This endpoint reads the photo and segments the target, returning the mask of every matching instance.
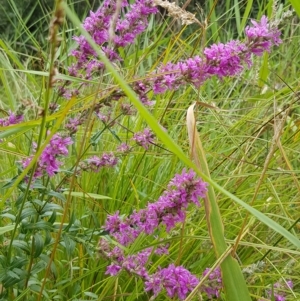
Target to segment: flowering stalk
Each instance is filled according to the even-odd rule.
[[[120,245],[127,246],[133,243],[142,232],[148,235],[153,235],[160,227],[165,226],[168,233],[175,227],[177,222],[183,222],[185,219],[185,211],[189,203],[193,203],[198,206],[200,205],[198,198],[204,197],[206,190],[206,183],[201,180],[196,178],[196,174],[192,171],[183,170],[182,174],[177,174],[168,184],[167,189],[155,203],[149,203],[146,208],[139,211],[135,211],[127,218],[122,217],[118,212],[108,217],[105,226],[105,230],[109,231],[109,235],[113,237]],[[198,279],[182,266],[177,267],[172,264],[165,268],[158,268],[157,272],[151,275],[147,272],[146,265],[152,252],[159,254],[163,254],[168,252],[166,247],[156,249],[148,248],[136,254],[126,256],[123,250],[117,246],[111,246],[106,239],[99,240],[99,251],[101,255],[112,262],[107,268],[106,274],[116,275],[123,270],[140,277],[145,281],[145,291],[151,291],[155,297],[164,288],[170,297],[177,297],[182,301],[188,293],[195,288],[199,281]]]
[[[279,30],[270,24],[267,17],[263,16],[259,22],[251,20],[252,24],[245,29],[246,41],[233,40],[225,44],[221,43],[205,48],[202,56],[197,56],[175,63],[168,62],[166,65],[161,66],[144,80],[138,80],[132,83],[131,87],[144,105],[149,106],[153,104],[148,98],[147,93],[152,90],[156,94],[160,94],[170,90],[176,90],[188,84],[193,84],[197,89],[207,80],[213,76],[217,76],[221,79],[228,76],[235,76],[240,74],[244,70],[245,66],[251,67],[253,63],[252,59],[253,55],[260,56],[265,52],[270,52],[272,47],[281,43]],[[131,9],[124,19],[119,18],[116,24],[116,34],[114,38],[113,48],[109,48],[111,53],[106,55],[111,62],[120,61],[120,56],[111,54],[117,47],[124,47],[133,42],[134,38],[146,28],[147,21],[147,17],[151,14],[156,12],[156,8],[152,7],[151,0],[140,0],[131,6]],[[110,0],[106,0],[101,8],[96,13],[91,12],[89,17],[85,20],[83,26],[91,35],[96,43],[101,46],[104,53],[108,49],[106,45],[109,40],[109,36],[108,31],[115,5],[115,1]],[[82,36],[73,38],[78,42],[79,47],[71,53],[77,60],[72,66],[69,71],[72,76],[82,76],[77,72],[85,73],[85,78],[91,78],[93,72],[98,70],[103,70],[104,66],[84,37]],[[110,95],[104,103],[94,109],[99,118],[105,118],[104,108],[110,105],[112,100],[118,100],[126,95],[121,89],[116,89]],[[68,126],[75,132],[84,119],[79,116],[75,119],[70,121]],[[73,94],[63,88],[65,96]],[[122,7],[128,6],[127,1],[122,1]]]
[[[129,12],[127,12],[123,18],[119,15],[116,23],[114,36],[112,38],[109,31],[113,16],[116,10],[116,0],[105,0],[103,4],[95,13],[91,12],[89,17],[85,19],[83,26],[92,37],[96,43],[96,44],[100,46],[102,51],[111,62],[116,62],[121,60],[121,59],[117,52],[117,47],[124,47],[134,42],[135,38],[147,28],[148,22],[148,15],[157,13],[157,8],[153,6],[152,0],[138,0],[130,6],[129,5],[126,0],[121,0],[121,8],[129,7]],[[98,58],[96,53],[83,36],[73,37],[80,47],[70,53],[76,58],[76,63],[71,66],[69,70],[70,75],[74,76],[78,76],[78,71],[85,73],[85,78],[89,80],[93,71],[100,71],[104,69],[104,65]]]
[[[216,75],[221,79],[227,76],[235,76],[241,73],[245,65],[252,67],[252,55],[262,56],[263,51],[270,52],[272,46],[282,43],[279,37],[280,33],[278,29],[271,26],[268,22],[268,18],[263,16],[260,22],[252,21],[252,26],[246,27],[245,32],[247,39],[245,43],[237,40],[233,40],[225,44],[221,43],[212,45],[204,49],[204,57],[197,56],[174,64],[170,62],[158,69],[150,82],[153,88],[155,94],[163,93],[167,90],[175,90],[188,83],[194,84],[198,88],[208,79]]]
[[[206,183],[199,179],[196,179],[193,171],[186,172],[184,169],[181,175],[176,175],[170,182],[166,190],[155,203],[148,203],[147,207],[139,211],[135,211],[127,218],[123,219],[117,211],[114,215],[108,217],[106,222],[105,229],[109,231],[110,235],[120,243],[125,246],[133,243],[140,233],[145,233],[149,235],[153,234],[155,230],[163,225],[166,226],[167,232],[170,232],[175,226],[177,222],[183,222],[185,219],[185,211],[189,203],[193,203],[198,206],[201,206],[197,197],[204,197],[206,190]]]
[[[105,153],[100,157],[98,156],[94,156],[90,158],[85,161],[81,162],[80,163],[79,165],[82,170],[87,171],[95,172],[99,172],[101,168],[106,167],[114,167],[118,162],[118,158],[113,155],[115,154],[111,153]]]
[[[37,166],[34,173],[33,177],[34,179],[42,177],[46,173],[49,177],[53,177],[58,170],[59,170],[59,166],[63,164],[58,158],[61,156],[68,156],[68,151],[67,146],[73,143],[70,137],[63,137],[59,134],[54,134],[49,143],[43,151],[37,162]],[[24,170],[28,166],[32,159],[32,156],[23,161],[22,163]],[[34,144],[34,151],[36,151],[37,144]]]

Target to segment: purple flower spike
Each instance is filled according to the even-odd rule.
[[[58,134],[54,134],[49,143],[43,151],[38,161],[36,170],[35,171],[34,178],[42,177],[45,171],[48,175],[50,177],[54,176],[59,169],[59,168],[63,163],[57,159],[60,156],[68,156],[68,150],[67,146],[73,143],[70,137],[63,137]],[[31,157],[22,162],[23,168],[26,168],[33,158]]]
[[[117,62],[122,60],[118,53],[118,47],[124,47],[135,42],[136,36],[145,31],[148,25],[148,18],[150,14],[155,14],[158,10],[153,4],[152,0],[138,0],[130,6],[126,0],[121,1],[121,9],[116,21],[112,19],[117,9],[117,0],[105,0],[101,7],[95,12],[90,12],[90,15],[83,21],[83,26],[89,33],[95,42],[100,48],[103,53],[111,62]],[[84,79],[91,79],[93,72],[98,72],[104,70],[105,66],[99,59],[97,54],[89,44],[84,36],[81,36],[72,38],[77,42],[78,46],[77,48],[71,51],[70,55],[76,58],[76,62],[68,69],[71,76],[80,76],[84,75]],[[128,7],[127,12],[122,19],[122,17],[124,7]]]
[[[196,177],[195,172],[183,170],[182,174],[175,175],[175,176],[170,182],[167,189],[159,198],[156,203],[149,203],[147,207],[139,211],[135,211],[127,218],[122,219],[118,212],[108,217],[105,227],[118,242],[124,245],[129,245],[137,238],[139,234],[143,232],[149,235],[154,233],[155,230],[161,225],[165,225],[168,232],[175,227],[177,222],[183,222],[185,218],[185,210],[189,203],[193,203],[200,207],[199,197],[204,197],[207,189],[207,184],[200,179]]]
[[[102,167],[114,167],[118,162],[118,158],[112,153],[102,153],[104,154],[100,157],[96,156],[90,157],[92,158],[87,159],[87,165],[83,167],[82,165],[82,168],[86,170],[90,170],[94,172],[99,172]]]
[[[0,118],[0,126],[4,127],[7,126],[15,124],[17,124],[23,121],[24,117],[23,115],[14,113],[10,111],[9,112],[9,116],[5,118]]]
[[[220,296],[220,292],[222,288],[222,281],[221,272],[220,268],[217,268],[209,274],[208,279],[205,283],[201,288],[207,295],[209,299],[213,299],[214,297],[218,298]],[[203,273],[203,277],[207,275],[210,271],[212,269],[208,268],[207,267]]]
[[[183,267],[181,266],[176,267],[173,263],[168,267],[160,270],[154,274],[149,276],[149,279],[145,283],[145,291],[152,291],[155,297],[163,289],[165,289],[169,297],[174,298],[179,298],[179,300],[184,300],[187,294],[195,288],[200,281],[196,277]]]
[[[154,135],[153,134],[149,128],[146,128],[144,131],[138,132],[134,135],[132,139],[136,141],[137,144],[141,146],[145,149],[148,150],[150,144],[153,143],[154,139]]]
[[[280,31],[276,28],[272,27],[268,22],[268,18],[263,15],[259,23],[251,19],[252,26],[246,26],[245,33],[248,39],[249,49],[252,53],[260,56],[265,51],[270,52],[271,47],[274,45],[278,45],[282,43],[282,41],[280,38]]]
[[[207,72],[212,75],[216,75],[221,78],[227,76],[233,76],[238,74],[244,69],[243,63],[246,62],[250,68],[251,64],[250,55],[247,51],[247,47],[244,43],[237,41],[232,41],[224,45],[221,43],[212,45],[211,47],[205,49],[204,53],[206,57],[207,68]]]

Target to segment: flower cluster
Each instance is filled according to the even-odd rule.
[[[14,113],[10,111],[8,116],[4,118],[0,118],[0,126],[4,127],[7,126],[20,123],[21,122],[25,119],[24,118],[23,114],[19,113]]]
[[[198,198],[205,196],[207,184],[197,177],[193,171],[187,171],[183,170],[182,174],[175,175],[175,176],[170,182],[166,190],[155,203],[149,203],[147,207],[139,211],[135,211],[127,218],[122,218],[118,212],[108,217],[106,222],[105,229],[109,231],[112,236],[120,243],[125,246],[130,244],[137,238],[140,233],[153,234],[156,229],[162,225],[165,225],[168,232],[173,228],[174,228],[177,222],[183,222],[185,218],[185,211],[189,203],[193,203],[199,206],[200,204]]]
[[[177,222],[183,222],[185,218],[185,211],[189,203],[193,203],[199,206],[199,197],[204,197],[206,190],[206,183],[199,179],[193,171],[189,171],[183,170],[182,174],[177,174],[169,183],[167,188],[155,203],[149,203],[146,208],[138,211],[134,211],[130,216],[126,217],[122,216],[117,212],[113,215],[107,217],[105,228],[116,241],[123,246],[127,246],[133,243],[142,232],[148,235],[153,235],[161,226],[165,226],[169,233],[175,226]],[[172,264],[166,268],[159,268],[157,272],[151,275],[147,271],[146,266],[152,253],[160,255],[169,253],[167,247],[163,246],[154,250],[153,248],[148,248],[136,254],[126,256],[123,250],[117,246],[111,246],[104,237],[99,242],[99,251],[102,256],[112,261],[108,267],[106,273],[113,276],[124,270],[140,277],[145,281],[145,290],[153,293],[155,297],[164,288],[170,297],[178,297],[181,301],[199,283],[198,279],[182,266],[176,266]]]
[[[237,40],[233,40],[225,44],[222,43],[214,44],[204,49],[204,54],[203,58],[197,56],[174,64],[169,62],[165,65],[161,66],[152,77],[152,85],[154,93],[158,94],[163,93],[167,90],[176,90],[181,86],[188,83],[194,84],[198,88],[205,81],[213,76],[217,76],[221,79],[227,76],[235,76],[239,74],[243,71],[245,65],[249,67],[252,65],[251,54],[260,56],[265,51],[270,52],[272,46],[278,45],[282,42],[279,37],[280,33],[278,29],[274,28],[270,25],[266,16],[262,16],[260,23],[252,20],[252,26],[248,26],[245,30],[247,41],[244,43]]]
[[[51,139],[49,143],[43,151],[37,162],[37,166],[35,170],[33,178],[37,178],[42,177],[46,172],[50,178],[51,177],[54,176],[56,172],[58,172],[59,168],[63,163],[59,159],[60,156],[68,156],[68,150],[67,146],[73,143],[70,137],[63,137],[59,134],[55,134]],[[23,168],[26,168],[32,160],[32,156],[22,161]],[[34,146],[34,153],[36,149],[36,143]]]
[[[293,282],[290,280],[289,279],[286,283],[276,282],[273,286],[273,290],[271,289],[267,290],[266,293],[266,297],[271,299],[273,297],[275,298],[271,300],[280,301],[285,301],[286,299],[286,292],[284,292],[288,289],[286,288],[291,289],[293,288]]]
[[[121,143],[117,148],[117,152],[118,151],[122,153],[126,153],[130,151],[130,147],[129,145],[125,143]]]
[[[172,264],[167,267],[168,268],[159,269],[156,273],[151,275],[145,283],[145,291],[152,291],[154,296],[157,296],[164,287],[167,293],[170,298],[178,297],[180,300],[184,300],[187,294],[195,288],[199,282],[199,279],[183,267],[181,266],[176,266]]]
[[[220,268],[217,268],[211,272],[211,269],[207,267],[203,273],[203,277],[210,273],[208,277],[208,281],[202,286],[202,288],[206,293],[209,299],[213,299],[214,297],[219,298],[221,289],[222,289],[222,283],[221,272]]]
[[[100,46],[102,51],[111,62],[120,61],[121,59],[117,51],[117,47],[123,47],[134,42],[135,38],[147,28],[148,22],[148,16],[157,12],[157,8],[153,6],[152,0],[138,0],[130,6],[126,0],[122,0],[120,9],[117,7],[118,1],[114,0],[105,0],[102,6],[95,12],[90,12],[90,16],[85,19],[83,26],[92,37],[96,44]],[[85,78],[89,79],[94,71],[98,71],[103,70],[104,66],[103,62],[100,61],[96,53],[88,43],[84,36],[74,37],[74,39],[78,44],[78,49],[73,50],[70,54],[76,58],[76,63],[71,66],[69,70],[70,75],[74,76],[78,76],[78,71],[82,70],[85,74]],[[120,17],[122,12],[126,6],[128,12],[124,14],[124,18]],[[118,14],[116,20],[114,15],[117,11]]]
[[[118,162],[118,158],[112,153],[103,153],[101,157],[97,156],[94,156],[90,158],[83,162],[80,162],[80,167],[82,170],[95,172],[99,172],[101,168],[106,167],[114,167]]]
[[[169,90],[176,90],[185,85],[191,84],[198,88],[207,80],[214,76],[221,78],[232,76],[237,76],[244,70],[245,66],[250,67],[252,63],[252,55],[260,56],[265,51],[270,52],[272,46],[281,44],[279,30],[269,22],[267,17],[263,16],[259,22],[251,20],[252,24],[245,29],[246,41],[242,42],[238,40],[233,40],[227,43],[218,43],[205,48],[202,54],[174,63],[169,62],[148,75],[146,80],[139,79],[129,84],[146,107],[154,103],[148,99],[149,90],[159,95]],[[101,50],[112,63],[120,62],[121,58],[118,53],[118,49],[133,43],[137,35],[143,32],[147,27],[149,16],[156,13],[157,9],[154,5],[153,0],[137,0],[131,5],[125,0],[105,0],[100,8],[95,12],[91,12],[83,23],[83,27],[87,30]],[[73,37],[79,46],[70,53],[77,60],[69,69],[69,75],[90,79],[94,73],[104,70],[105,66],[84,36]],[[100,108],[95,109],[97,116],[106,123],[110,120],[111,108],[111,101],[120,99],[126,95],[122,90],[116,89],[109,96],[105,96],[106,100]],[[144,133],[137,133],[134,138],[138,144],[147,149],[152,140],[147,128]],[[79,116],[69,121],[67,127],[73,135],[84,119]],[[68,98],[79,90],[71,92],[65,87],[61,87],[60,95]],[[133,112],[129,105],[121,106],[123,114],[132,114]]]
[[[141,146],[145,149],[148,150],[149,146],[153,143],[154,139],[154,136],[152,132],[149,128],[147,128],[143,130],[143,131],[135,133],[133,137],[133,140],[136,141],[137,144]]]
[[[253,26],[246,26],[245,33],[248,39],[248,47],[251,53],[258,55],[262,55],[264,51],[270,52],[272,46],[281,44],[282,40],[280,38],[280,31],[276,28],[270,25],[266,16],[262,16],[261,21],[257,22],[253,20],[251,22]]]

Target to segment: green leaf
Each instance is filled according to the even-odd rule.
[[[21,220],[23,220],[28,217],[35,216],[37,212],[36,211],[34,208],[27,208],[23,209],[23,210],[21,214]]]
[[[24,251],[28,254],[30,254],[30,249],[27,242],[20,240],[15,240],[17,239],[13,240],[12,245],[16,248],[18,248]]]
[[[31,272],[31,274],[36,274],[44,270],[47,266],[47,264],[43,261],[38,261],[37,263],[33,265]]]
[[[259,81],[258,83],[259,87],[263,87],[267,81],[267,79],[269,75],[268,60],[269,56],[267,52],[263,54],[263,63],[260,69],[259,76]]]
[[[14,126],[6,130],[0,132],[0,139],[2,139],[13,135],[20,132],[24,132],[24,133],[29,130],[29,129],[33,127],[34,126],[27,126],[29,125],[25,126],[23,125],[21,126]]]
[[[71,194],[69,195],[76,197],[85,198],[102,199],[113,199],[111,198],[110,197],[97,194],[93,193],[77,192],[72,192],[66,191],[63,193],[67,195]]]
[[[50,191],[48,194],[48,196],[52,196],[64,202],[66,201],[66,199],[64,195],[60,193],[54,191]]]
[[[98,299],[98,295],[94,293],[88,292],[84,292],[84,296],[85,295],[94,299]]]
[[[53,225],[51,223],[44,221],[40,221],[36,223],[30,223],[23,226],[25,230],[26,229],[29,230],[29,229],[32,230],[51,230],[53,229]]]
[[[300,1],[298,0],[290,0],[290,2],[293,7],[297,13],[300,18]]]
[[[40,234],[36,233],[34,236],[33,242],[34,246],[34,251],[33,258],[35,258],[40,257],[38,256],[42,253],[44,246],[44,240],[42,236]]]
[[[44,207],[42,211],[41,210],[41,214],[45,214],[46,212],[61,211],[64,209],[59,205],[54,203],[47,203]]]
[[[1,214],[0,216],[4,218],[9,218],[10,219],[14,222],[16,218],[13,214],[7,213],[3,213],[5,214]],[[1,231],[0,229],[0,233],[1,235]]]
[[[65,233],[64,232],[62,236],[63,240],[61,243],[65,248],[67,257],[70,259],[71,259],[71,258],[76,246],[76,244],[73,239],[72,239]]]
[[[56,213],[54,210],[51,216],[48,220],[49,223],[53,224],[55,222],[56,218]]]

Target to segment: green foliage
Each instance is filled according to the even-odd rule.
[[[107,216],[119,210],[124,217],[142,208],[159,197],[171,178],[185,166],[194,168],[210,185],[211,215],[207,216],[207,206],[188,208],[186,222],[170,233],[159,231],[157,240],[141,234],[134,244],[124,250],[127,254],[168,243],[170,254],[158,256],[152,255],[149,267],[152,272],[171,263],[182,265],[199,277],[206,267],[223,265],[223,275],[233,274],[228,280],[227,289],[245,281],[248,287],[242,292],[239,285],[234,291],[221,293],[220,300],[262,299],[266,290],[274,290],[274,283],[292,280],[295,288],[286,290],[287,300],[300,300],[299,253],[299,142],[300,136],[299,113],[299,43],[300,29],[296,17],[281,20],[283,43],[278,49],[256,61],[253,69],[245,71],[241,77],[221,80],[214,78],[203,85],[198,92],[192,86],[155,96],[156,103],[150,113],[138,100],[127,84],[135,80],[136,73],[144,76],[160,64],[199,54],[205,45],[241,36],[250,16],[257,17],[265,13],[274,14],[268,0],[250,5],[251,1],[221,1],[215,6],[213,1],[203,1],[203,12],[197,16],[202,20],[211,13],[207,28],[187,27],[177,33],[175,28],[169,31],[165,21],[152,19],[147,30],[136,43],[122,50],[123,68],[108,65],[107,70],[101,77],[83,81],[64,75],[71,61],[67,54],[75,46],[70,37],[78,24],[74,11],[83,17],[94,3],[83,1],[64,7],[70,18],[63,26],[58,34],[63,40],[52,60],[50,54],[51,43],[47,41],[50,17],[54,6],[52,1],[7,1],[0,4],[1,47],[0,52],[0,80],[1,118],[5,117],[9,110],[16,111],[19,105],[25,103],[25,122],[0,129],[1,149],[0,228],[0,300],[149,300],[151,296],[144,291],[141,279],[124,272],[114,277],[106,275],[107,260],[101,257],[98,244],[100,237],[110,239],[103,226]],[[83,109],[93,108],[103,90],[107,100],[118,87],[126,93],[120,102],[133,103],[138,113],[132,116],[124,116],[118,103],[110,108],[115,124],[98,123],[92,113],[74,137],[74,144],[69,147],[69,155],[59,173],[52,178],[46,177],[31,183],[30,172],[53,135],[61,133],[67,118],[74,116]],[[116,149],[121,141],[129,141],[133,134],[143,129],[147,124],[152,128],[157,138],[148,151],[136,146],[126,155],[120,157],[120,162],[115,169],[103,168],[97,173],[79,171],[79,163],[92,156]],[[207,162],[207,171],[200,170],[189,156],[189,146],[185,120],[186,110],[194,101],[198,101],[196,114],[198,131],[203,145],[202,160]],[[57,78],[61,83],[65,80],[88,83],[80,95],[67,102],[59,98],[55,90],[50,89],[48,72],[55,61],[60,72]],[[27,168],[23,168],[20,161],[32,155],[32,141],[40,141],[40,148]],[[59,104],[55,112],[47,114],[46,105],[51,102]],[[283,2],[276,13],[284,12],[290,7]],[[168,300],[166,294],[160,294],[156,300]],[[201,298],[195,293],[194,300]]]

